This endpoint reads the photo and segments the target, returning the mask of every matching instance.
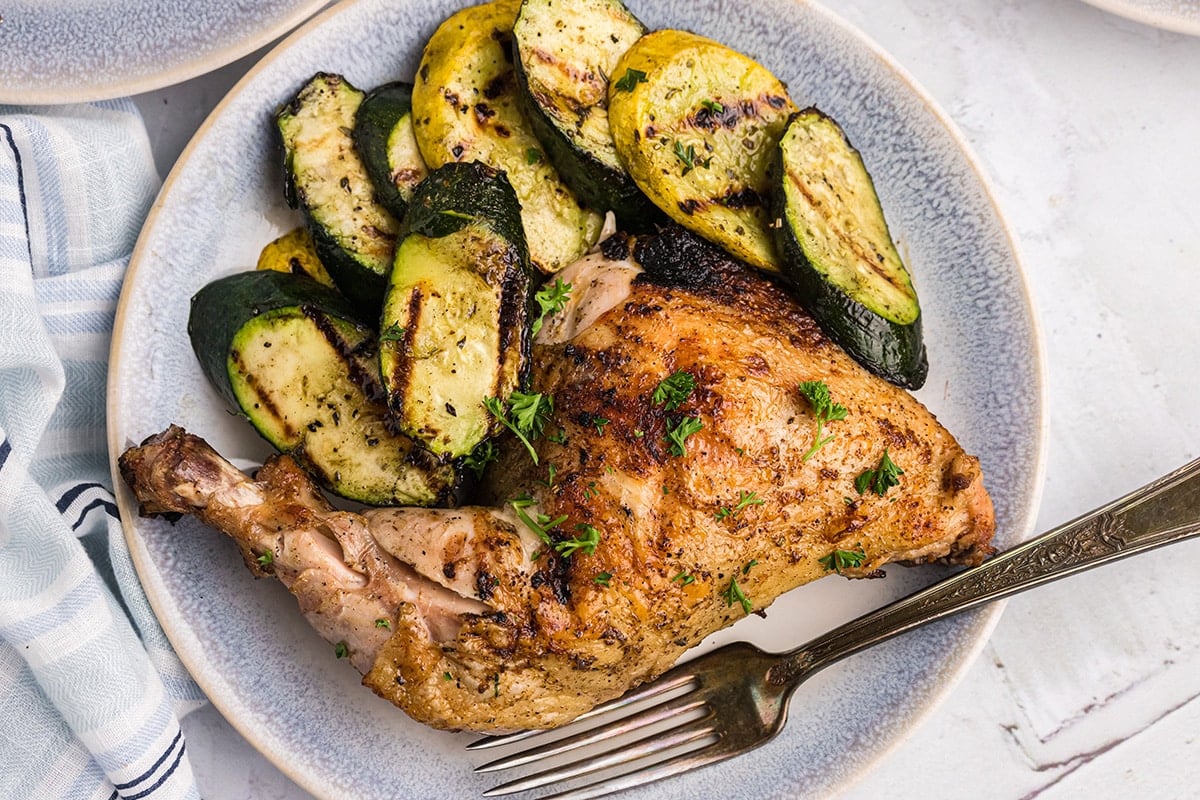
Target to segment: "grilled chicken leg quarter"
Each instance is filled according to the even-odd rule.
[[[554,399],[554,413],[535,442],[538,464],[516,438],[507,437],[483,480],[481,505],[453,509],[385,508],[359,514],[334,510],[288,456],[272,458],[253,481],[225,462],[201,440],[174,427],[121,456],[122,472],[147,512],[187,512],[234,537],[255,574],[273,573],[289,586],[312,624],[331,642],[343,642],[366,684],[418,720],[440,728],[496,731],[558,725],[664,671],[707,635],[767,606],[783,592],[836,571],[852,577],[869,576],[889,561],[977,563],[989,554],[995,516],[976,460],[909,394],[867,373],[822,334],[810,318],[776,285],[683,232],[671,231],[633,241],[617,235],[562,276],[575,287],[568,307],[548,321],[535,344],[533,387]],[[799,385],[820,380],[847,414],[819,425],[813,403]],[[654,393],[664,379],[681,371],[691,374],[696,386],[678,405]],[[859,477],[887,462],[896,485]]]

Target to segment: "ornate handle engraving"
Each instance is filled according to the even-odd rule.
[[[930,587],[856,619],[782,656],[767,677],[773,685],[782,686],[802,680],[813,672],[872,645],[921,625],[1091,568],[1200,534],[1200,458],[1176,471],[1124,497],[1005,552],[979,566],[960,572]]]

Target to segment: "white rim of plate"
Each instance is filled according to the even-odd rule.
[[[1150,8],[1123,0],[1082,0],[1086,3],[1105,12],[1155,28],[1200,37],[1200,6],[1196,6],[1198,13],[1189,15]]]
[[[31,105],[53,105],[101,101],[145,93],[181,83],[221,68],[263,47],[292,31],[330,4],[332,0],[309,0],[271,26],[258,31],[250,36],[236,40],[202,58],[187,60],[152,75],[101,83],[90,86],[46,86],[34,89],[24,88],[14,92],[0,84],[0,104]]]
[[[1028,309],[1038,387],[1035,465],[1031,491],[1026,503],[1027,522],[1017,541],[1030,538],[1044,488],[1048,431],[1045,343],[1024,262],[1009,225],[998,204],[992,181],[960,129],[926,90],[890,54],[856,26],[814,0],[792,0],[826,17],[831,23],[850,32],[889,69],[895,73],[947,131],[974,173],[1011,251],[1022,296]],[[848,776],[841,792],[875,769],[919,728],[954,690],[982,651],[1008,602],[1001,599],[973,612],[975,619],[972,642],[946,658],[939,674],[940,680],[919,698],[924,702],[918,707],[910,706],[911,722],[902,733],[862,759],[861,767]],[[328,19],[359,4],[363,0],[341,0],[295,29],[234,84],[193,135],[172,168],[148,214],[130,260],[126,281],[140,263],[152,228],[182,166],[226,108],[248,83],[300,40]],[[125,445],[118,441],[114,426],[108,426],[108,438],[112,478],[127,543],[139,578],[152,570],[130,523],[136,511],[112,455]],[[214,707],[261,755],[307,791],[318,789],[322,780],[261,746],[260,737],[227,708],[223,699],[207,697]],[[114,377],[120,371],[112,368],[120,339],[114,334],[111,350],[106,415],[112,420],[119,390]],[[122,330],[127,307],[127,294],[122,291],[114,321],[114,332]],[[142,585],[156,616],[165,603],[153,586]],[[202,672],[181,653],[179,658],[193,676]],[[169,625],[159,622],[171,640]]]

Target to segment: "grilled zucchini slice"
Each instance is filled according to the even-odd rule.
[[[188,329],[193,349],[208,379],[231,406],[243,412],[258,432],[281,452],[290,453],[326,488],[349,499],[373,505],[434,505],[449,502],[459,480],[456,470],[390,427],[377,362],[377,342],[372,329],[357,318],[355,309],[340,295],[305,276],[273,271],[253,271],[226,276],[203,287],[192,300]]]
[[[928,369],[918,298],[908,272],[894,244],[872,180],[859,154],[834,120],[813,107],[793,114],[774,153],[772,212],[781,223],[773,228],[784,259],[784,269],[802,302],[831,337],[866,368],[903,387],[916,390],[924,383]]]
[[[365,95],[340,76],[318,72],[275,117],[283,141],[288,203],[303,208],[321,261],[342,293],[371,316],[378,312],[392,260],[398,228],[397,220],[374,200],[374,188],[350,136],[357,112]]]
[[[366,95],[355,117],[352,139],[374,187],[376,200],[397,219],[403,219],[407,209],[407,204],[416,186],[429,173],[418,149],[413,131],[411,104],[412,85],[404,82],[393,82],[377,87]]]
[[[616,65],[609,87],[609,121],[617,152],[640,189],[673,220],[726,249],[732,255],[762,269],[778,272],[779,258],[767,226],[768,165],[770,155],[794,106],[783,84],[759,63],[710,39],[686,31],[662,30],[647,34],[630,47]]]
[[[393,415],[401,429],[435,453],[463,457],[496,430],[497,421],[490,416],[482,402],[489,397],[505,399],[528,378],[532,273],[522,231],[519,202],[504,173],[476,162],[451,162],[433,171],[411,198],[405,234],[398,247],[381,319],[380,362]]]
[[[317,255],[311,234],[306,227],[297,227],[267,244],[260,253],[256,266],[257,270],[271,270],[296,274],[304,274],[329,287],[334,287],[332,279]]]
[[[512,0],[498,0],[460,10],[443,22],[426,44],[412,95],[416,139],[425,162],[432,169],[451,162],[478,161],[506,172],[520,202],[530,258],[535,267],[546,273],[554,273],[576,260],[597,240],[602,226],[602,216],[585,208],[563,182],[543,150],[523,110],[512,60],[512,30],[519,4]]]
[[[565,182],[584,203],[598,210],[614,210],[620,218],[638,220],[651,206],[618,157],[608,122],[608,80],[622,54],[647,31],[644,25],[618,0],[524,0],[513,30],[517,77],[530,123]]]

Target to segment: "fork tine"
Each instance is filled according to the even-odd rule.
[[[623,766],[661,752],[680,748],[702,740],[704,746],[715,744],[720,737],[709,724],[712,716],[711,712],[702,717],[682,724],[667,731],[652,733],[633,742],[597,756],[585,757],[570,763],[521,778],[492,788],[482,793],[485,798],[512,794],[571,779],[610,768]]]
[[[541,797],[537,800],[591,800],[651,783],[728,759],[737,754],[738,750],[723,750],[719,739],[709,745],[656,762],[645,768],[637,768],[581,787]]]
[[[687,694],[667,700],[639,713],[617,719],[596,728],[583,731],[577,734],[495,760],[475,768],[475,772],[490,772],[519,766],[634,732],[646,727],[670,720],[705,706],[705,702]],[[711,716],[711,711],[706,709],[705,719]]]
[[[688,690],[693,690],[696,679],[691,672],[681,669],[678,674],[667,673],[650,683],[644,685],[615,699],[599,705],[572,720],[571,725],[629,706],[691,684]],[[480,750],[493,748],[515,743],[534,737],[554,732],[555,729],[547,730],[535,729],[504,734],[483,737],[466,745],[466,750]]]

